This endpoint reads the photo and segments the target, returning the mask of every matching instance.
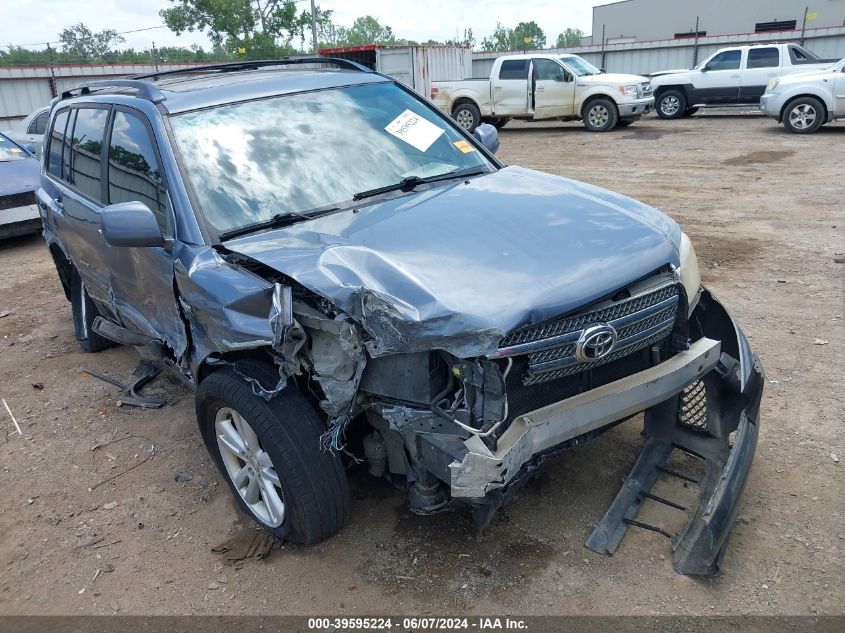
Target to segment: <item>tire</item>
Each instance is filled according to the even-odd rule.
[[[254,394],[251,386],[228,366],[213,373],[199,385],[196,395],[196,413],[203,440],[216,465],[228,483],[240,507],[266,530],[277,537],[304,544],[317,543],[337,533],[348,519],[350,512],[350,498],[346,474],[338,454],[321,448],[321,438],[325,427],[313,406],[292,386],[286,387],[269,402]],[[266,386],[278,382],[278,373],[264,364],[244,363],[243,368]],[[229,438],[229,446],[236,445],[232,438],[240,438],[245,453],[239,456],[217,438],[222,434]],[[240,489],[234,481],[243,472]],[[256,470],[264,474],[256,478]]]
[[[627,127],[634,123],[636,121],[630,120],[626,120],[620,119],[617,123],[618,128],[619,127]]]
[[[72,273],[71,286],[71,303],[74,328],[76,339],[83,350],[90,353],[97,353],[116,344],[114,342],[99,335],[92,330],[93,322],[99,314],[95,304],[88,294],[84,284],[78,272],[74,269]]]
[[[657,97],[656,110],[659,117],[665,119],[677,119],[683,117],[687,109],[687,102],[686,97],[682,91],[676,90],[666,90]]]
[[[607,98],[598,98],[590,101],[584,106],[583,113],[583,122],[586,129],[592,132],[605,132],[611,130],[616,126],[618,119],[618,111],[614,102]]]
[[[697,107],[688,107],[684,112],[684,117],[689,117],[693,115],[697,112],[699,108]]]
[[[462,103],[455,107],[452,112],[452,116],[460,126],[471,133],[481,122],[480,110],[473,103]]]
[[[499,118],[491,119],[490,122],[492,125],[498,129],[502,129],[508,123],[510,119],[502,117],[504,118]]]
[[[826,115],[823,104],[817,99],[812,97],[800,97],[791,101],[784,107],[782,115],[782,121],[785,128],[792,133],[803,134],[812,133],[816,131],[823,125]]]

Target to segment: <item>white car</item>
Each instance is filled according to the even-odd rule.
[[[46,106],[36,110],[29,115],[14,129],[3,133],[9,138],[19,144],[26,146],[31,146],[34,151],[36,157],[40,159],[42,146],[43,138],[49,118],[50,106]]]
[[[836,59],[824,60],[796,44],[769,44],[732,47],[719,50],[691,70],[667,71],[650,74],[654,91],[657,115],[665,119],[674,119],[691,115],[701,106],[757,105],[770,79],[790,74],[826,68],[836,63]]]
[[[601,132],[632,123],[652,110],[655,103],[648,79],[637,75],[605,73],[576,55],[531,54],[502,56],[496,59],[489,78],[432,82],[431,100],[470,132],[485,121],[501,128],[510,118],[531,121],[545,120],[582,120],[588,131]]]
[[[780,77],[770,81],[760,101],[760,107],[766,115],[782,123],[787,130],[794,133],[811,133],[817,131],[824,123],[839,119],[845,119],[845,57],[829,69]]]

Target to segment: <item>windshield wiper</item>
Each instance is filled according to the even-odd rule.
[[[286,212],[277,214],[270,219],[261,221],[225,231],[219,234],[219,238],[221,242],[251,233],[272,228],[283,228],[300,222],[318,218],[340,210],[343,207],[335,206],[329,207],[322,207],[304,212]]]
[[[398,190],[407,191],[411,191],[418,185],[430,183],[486,173],[485,169],[481,167],[472,167],[461,170],[457,170],[438,175],[427,177],[421,177],[413,175],[404,178],[399,182],[381,187],[367,190],[354,194],[353,200],[359,200]]]

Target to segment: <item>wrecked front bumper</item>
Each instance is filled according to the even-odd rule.
[[[690,331],[703,335],[686,350],[648,369],[518,417],[501,436],[494,451],[475,436],[463,442],[466,453],[449,465],[452,495],[474,503],[491,494],[502,495],[545,455],[556,451],[635,413],[645,411],[644,448],[620,492],[586,544],[595,551],[610,555],[618,546],[628,526],[635,525],[671,536],[676,570],[683,574],[706,575],[716,572],[738,510],[739,501],[751,464],[758,436],[758,414],[763,384],[763,371],[744,334],[717,300],[704,289],[690,320]],[[675,448],[705,460],[707,474],[699,481],[701,492],[698,506],[692,509],[668,502],[673,507],[686,511],[690,521],[678,535],[634,520],[643,498],[662,500],[649,493],[654,482],[665,473],[684,477],[665,466]],[[696,393],[698,417],[688,420],[690,393]]]

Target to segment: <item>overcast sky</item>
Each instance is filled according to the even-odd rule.
[[[384,25],[390,26],[398,37],[420,41],[431,39],[442,40],[462,33],[464,28],[471,27],[478,41],[494,31],[497,21],[511,28],[521,21],[535,20],[544,31],[550,44],[567,27],[580,28],[586,35],[591,32],[592,5],[607,3],[601,0],[475,0],[318,0],[317,5],[334,11],[334,22],[347,27],[360,15],[371,14]],[[171,4],[166,0],[0,0],[0,23],[3,33],[0,47],[12,44],[29,46],[49,41],[55,42],[61,29],[81,21],[94,31],[111,28],[119,32],[156,26],[163,24],[157,12]],[[188,46],[195,43],[208,47],[208,38],[195,32],[178,37],[166,28],[126,34],[126,43],[120,47],[140,49],[149,48],[153,40],[158,45]],[[299,0],[298,5],[304,9],[310,6],[308,0]]]

